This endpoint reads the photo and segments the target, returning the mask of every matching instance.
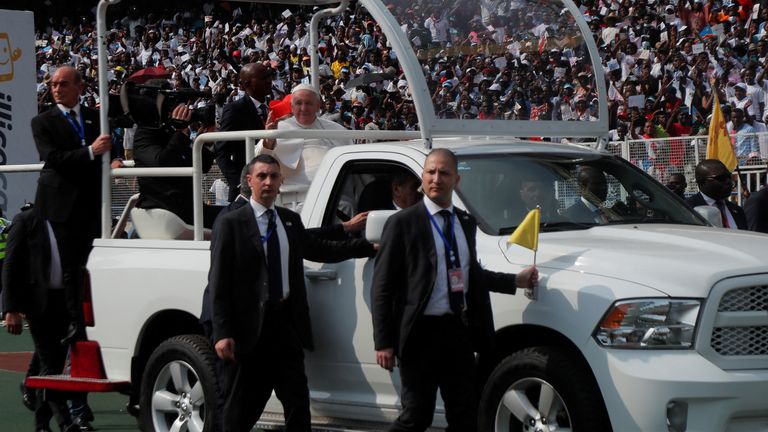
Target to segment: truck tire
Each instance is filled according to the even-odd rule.
[[[533,347],[516,352],[499,363],[490,376],[481,395],[478,420],[478,430],[499,432],[538,431],[544,432],[566,430],[572,431],[611,432],[611,425],[602,398],[592,377],[580,359],[576,360],[564,349],[553,347]]]
[[[207,339],[199,335],[181,335],[166,340],[157,347],[148,360],[142,379],[140,393],[140,417],[141,427],[143,431],[167,432],[171,430],[187,430],[191,432],[213,431],[216,420],[216,409],[218,388],[215,371],[214,355]]]

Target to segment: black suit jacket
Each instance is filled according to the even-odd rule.
[[[192,155],[191,140],[187,135],[169,128],[156,129],[140,127],[136,132],[134,140],[134,159],[137,167],[192,167]],[[168,210],[179,216],[187,224],[193,224],[193,198],[192,179],[188,177],[140,177],[138,181],[140,194],[137,206],[145,209],[160,208]],[[207,173],[213,162],[213,154],[210,150],[202,148],[203,173]]]
[[[765,188],[753,193],[745,203],[744,208],[746,215],[749,230],[765,233],[768,233],[768,188]]]
[[[575,202],[575,203],[566,209],[565,208],[564,215],[565,217],[572,221],[584,223],[591,222],[595,222],[596,214],[588,208],[580,198]]]
[[[3,312],[19,312],[33,316],[41,314],[46,308],[48,291],[50,283],[50,272],[51,254],[49,236],[46,227],[31,209],[20,213],[14,218],[12,227],[8,235],[5,258],[2,275],[3,285],[2,298]]]
[[[268,293],[268,271],[266,263],[266,253],[260,240],[261,234],[251,205],[245,205],[220,217],[216,223],[211,242],[211,266],[209,272],[209,285],[211,290],[213,310],[213,341],[234,337],[236,353],[251,353],[260,337]],[[303,259],[321,262],[337,262],[348,258],[373,256],[373,246],[365,240],[351,240],[340,242],[323,240],[306,232],[298,214],[278,206],[277,211],[287,234],[289,246],[289,285],[290,293],[285,305],[302,346],[307,349],[313,349],[313,345],[303,268]]]
[[[210,285],[206,285],[203,296],[200,321],[203,325],[209,325],[212,319],[212,307],[210,297]],[[241,195],[237,195],[239,196],[222,210],[216,220],[217,221],[226,214],[239,208],[249,204],[249,200]],[[214,221],[213,230],[217,226]]]
[[[99,136],[99,123],[98,112],[81,105],[80,109],[84,124],[85,147],[71,124],[60,110],[55,106],[33,118],[31,124],[36,146],[44,166],[39,178],[34,210],[43,218],[56,222],[76,221],[85,228],[85,223],[98,234],[100,224],[101,184],[101,157],[97,156],[91,161],[88,146]]]
[[[236,131],[264,129],[264,124],[250,97],[246,94],[245,96],[224,106],[220,121],[219,131]],[[236,190],[239,182],[241,171],[245,164],[245,150],[244,141],[216,142],[216,160],[219,167],[226,178],[230,187]]]
[[[744,210],[738,205],[727,200],[725,202],[739,230],[747,230],[748,228],[747,219]],[[700,192],[687,198],[685,201],[692,209],[698,206],[707,206],[707,203]]]
[[[437,254],[426,207],[422,201],[391,216],[385,225],[374,269],[372,293],[372,307],[375,349],[394,348],[400,356],[407,348],[408,338],[417,319],[423,314],[432,292],[437,275]],[[490,271],[482,268],[477,259],[475,238],[477,227],[474,217],[460,209],[456,208],[457,217],[466,237],[470,255],[470,271],[467,291],[465,295],[468,321],[475,351],[480,352],[493,348],[494,326],[489,291],[514,294],[516,290],[515,275]]]

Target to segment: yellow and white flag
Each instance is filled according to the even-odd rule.
[[[538,247],[538,242],[540,222],[540,209],[536,208],[529,212],[524,219],[507,240],[507,245],[516,244],[531,250],[536,251]]]

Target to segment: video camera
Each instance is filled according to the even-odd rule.
[[[172,90],[167,82],[154,84],[150,81],[145,84],[138,84],[131,82],[127,82],[121,87],[118,106],[122,107],[122,112],[110,117],[116,118],[118,123],[124,123],[127,117],[141,127],[158,129],[167,126],[182,128],[188,126],[188,123],[169,118],[172,111],[179,104],[189,105],[201,97],[210,98],[211,93],[189,89]],[[212,102],[202,107],[191,108],[192,114],[191,122],[199,122],[206,126],[212,126],[215,122],[215,107]]]

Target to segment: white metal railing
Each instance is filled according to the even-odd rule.
[[[393,141],[417,139],[421,137],[420,132],[399,131],[341,130],[336,131],[304,129],[298,130],[258,130],[248,131],[214,132],[207,133],[197,136],[193,144],[193,163],[191,167],[161,168],[119,168],[111,169],[110,177],[180,177],[193,176],[193,210],[194,240],[198,241],[203,239],[202,188],[202,151],[203,145],[210,142],[225,141],[246,141],[246,156],[249,161],[255,151],[254,142],[266,138],[333,139],[370,139],[386,141]],[[103,215],[102,223],[110,227],[111,211],[107,218]],[[103,199],[109,199],[105,206],[111,209],[111,196],[103,195]],[[107,233],[103,238],[109,238]]]

